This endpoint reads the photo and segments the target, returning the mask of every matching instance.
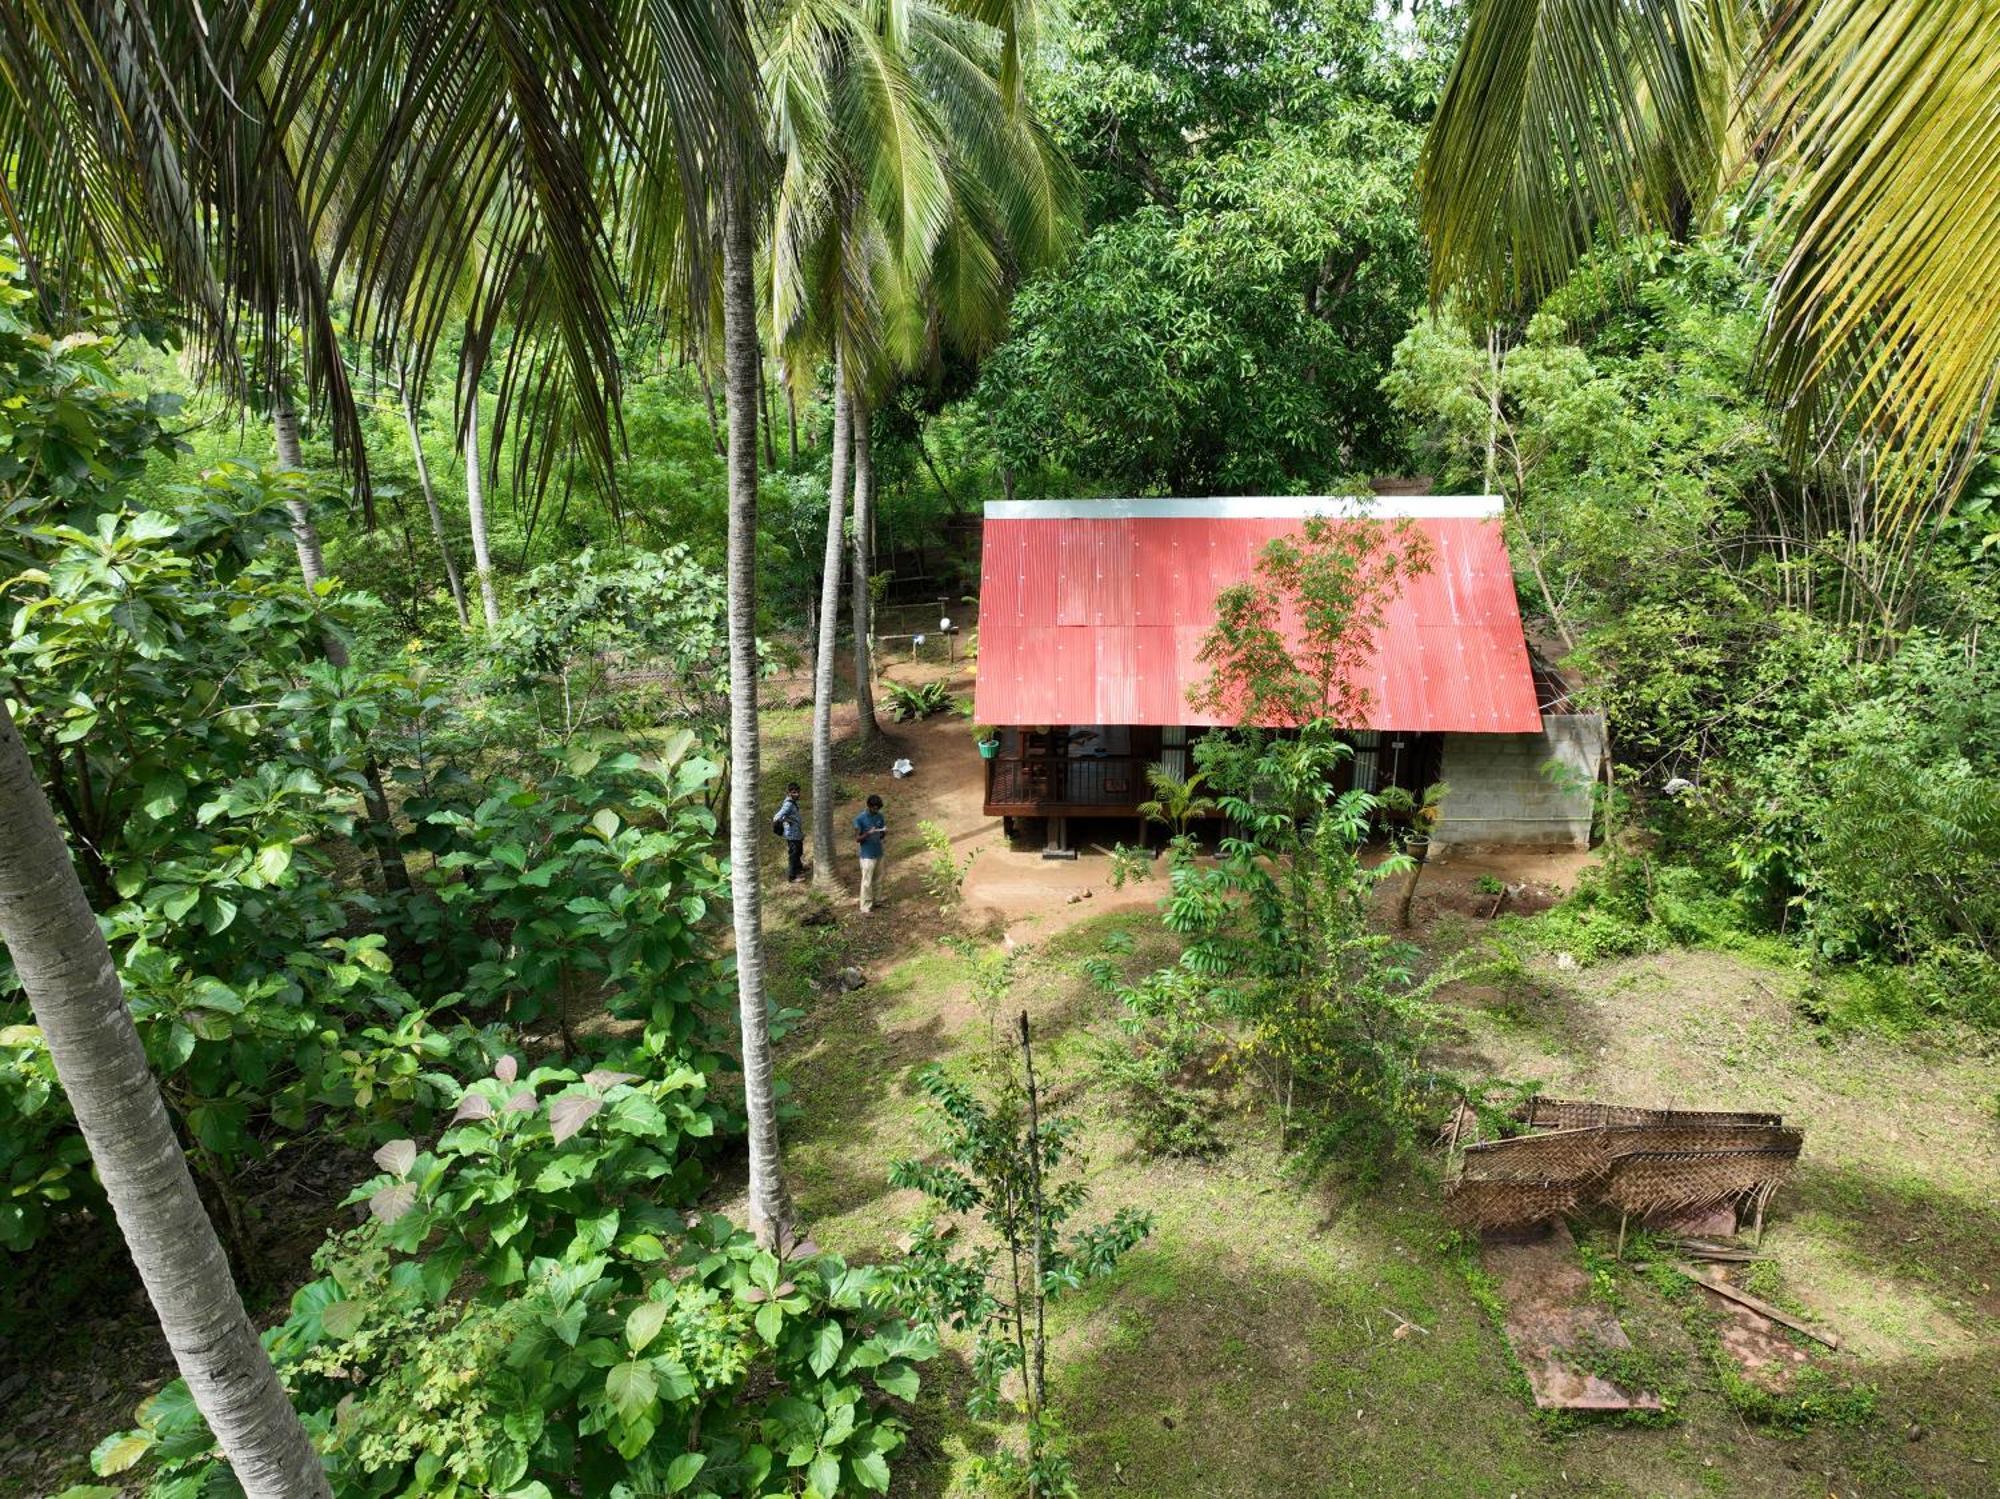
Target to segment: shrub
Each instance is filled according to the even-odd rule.
[[[363,1227],[330,1240],[315,1261],[322,1275],[293,1294],[289,1317],[267,1339],[342,1499],[406,1492],[764,1495],[773,1491],[884,1492],[905,1430],[895,1403],[915,1396],[918,1363],[934,1352],[933,1338],[889,1309],[886,1271],[852,1266],[806,1242],[766,1251],[719,1216],[682,1216],[699,1179],[682,1147],[710,1127],[700,1074],[668,1063],[649,1077],[608,1069],[538,1068],[526,1074],[510,1056],[462,1091],[452,1123],[429,1150],[402,1139],[376,1153],[382,1172],[352,1195],[370,1211]],[[149,1462],[152,1497],[226,1491],[229,1475],[183,1385],[177,1382],[139,1407],[137,1428],[100,1443],[92,1463],[105,1476]]]
[[[940,680],[919,684],[906,684],[891,681],[885,684],[892,716],[897,722],[920,720],[948,711],[953,707],[954,699],[948,682]]]
[[[918,832],[928,855],[922,869],[926,889],[943,913],[951,911],[960,903],[964,881],[979,852],[975,849],[961,859],[954,854],[951,836],[939,823],[927,820],[919,823]]]

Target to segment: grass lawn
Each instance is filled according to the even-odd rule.
[[[1274,1150],[1275,1131],[1253,1105],[1229,1116],[1227,1153],[1207,1164],[1166,1161],[1138,1154],[1114,1093],[1096,1081],[1092,1047],[1117,1037],[1115,1009],[1078,970],[1114,927],[1137,937],[1134,972],[1168,951],[1149,906],[1057,911],[1013,929],[1018,981],[997,1010],[975,981],[1000,937],[995,923],[937,916],[908,849],[890,876],[891,908],[866,923],[843,905],[833,926],[798,923],[814,902],[780,888],[771,903],[775,980],[784,1001],[807,1013],[780,1053],[798,1111],[785,1147],[802,1214],[822,1244],[861,1259],[893,1252],[918,1204],[886,1184],[892,1162],[930,1147],[913,1071],[935,1061],[979,1077],[1019,1008],[1032,1015],[1057,1108],[1082,1120],[1090,1222],[1128,1204],[1151,1210],[1155,1232],[1110,1280],[1058,1306],[1052,1366],[1086,1495],[1980,1495],[2000,1489],[2000,1063],[1988,1056],[1826,1033],[1794,1008],[1797,975],[1764,962],[1704,952],[1670,952],[1577,971],[1537,963],[1511,988],[1448,990],[1450,1060],[1471,1072],[1544,1081],[1552,1093],[1688,1106],[1778,1108],[1808,1132],[1800,1173],[1773,1205],[1759,1291],[1842,1334],[1842,1353],[1818,1352],[1820,1407],[1805,1417],[1754,1411],[1714,1358],[1707,1297],[1610,1257],[1611,1229],[1578,1231],[1637,1348],[1630,1361],[1667,1396],[1668,1413],[1645,1421],[1538,1417],[1491,1317],[1475,1255],[1438,1215],[1435,1184],[1412,1171],[1364,1194],[1335,1179],[1302,1180]],[[969,1463],[1000,1435],[962,1414],[965,1347],[928,1368],[914,1444],[897,1465],[898,1494],[967,1495]],[[850,992],[821,981],[848,963],[869,977]]]

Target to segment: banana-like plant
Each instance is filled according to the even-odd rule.
[[[2000,141],[1992,101],[2000,86],[2000,0],[1482,0],[1475,8],[1419,167],[1424,223],[1433,247],[1435,290],[1464,292],[1486,307],[1548,291],[1602,231],[1658,225],[1681,232],[1717,214],[1726,192],[1747,180],[1770,200],[1781,240],[1763,351],[1770,391],[1799,450],[1856,439],[1874,451],[1883,530],[1900,534],[1953,502],[1991,415],[2000,368],[2000,299],[1987,266],[2000,225]]]

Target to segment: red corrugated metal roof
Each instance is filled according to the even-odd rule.
[[[1188,705],[1188,691],[1207,675],[1196,659],[1220,590],[1252,578],[1256,558],[1269,539],[1297,530],[1303,514],[1339,510],[1344,502],[1288,500],[1021,502],[988,505],[985,518],[975,715],[986,724],[1211,724]],[[1388,608],[1372,666],[1362,677],[1369,701],[1362,727],[1403,731],[1536,732],[1542,725],[1496,501],[1418,498],[1382,500],[1368,514],[1410,516],[1433,543],[1432,570],[1411,582]]]

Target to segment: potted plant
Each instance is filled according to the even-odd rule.
[[[1427,786],[1419,796],[1404,788],[1391,786],[1378,794],[1378,804],[1393,821],[1405,823],[1407,828],[1395,839],[1397,848],[1414,861],[1399,906],[1398,925],[1407,929],[1411,922],[1414,898],[1431,842],[1432,834],[1442,815],[1442,805],[1449,792],[1448,784],[1441,781]]]
[[[982,759],[991,760],[997,757],[1001,742],[997,731],[989,726],[975,724],[973,728],[973,736]]]

